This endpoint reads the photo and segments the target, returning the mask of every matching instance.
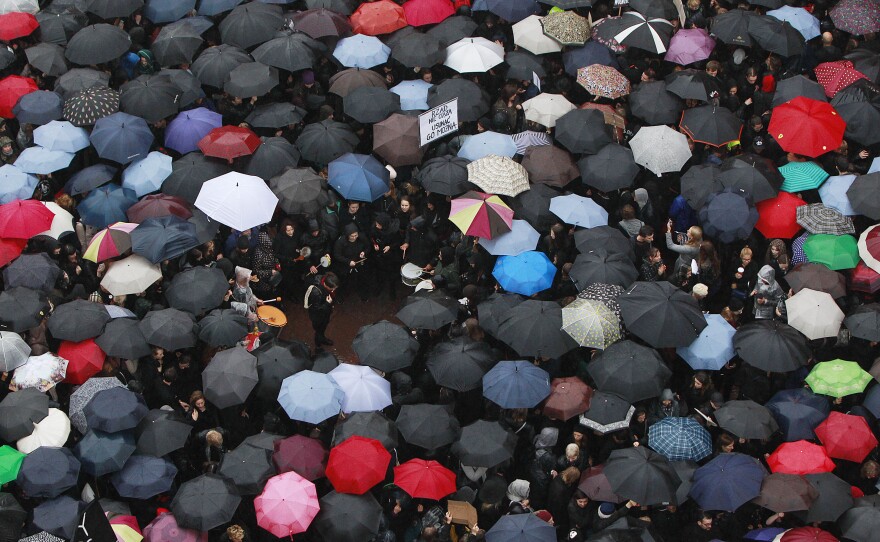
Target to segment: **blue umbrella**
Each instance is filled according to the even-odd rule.
[[[75,155],[71,153],[60,151],[51,151],[42,147],[35,146],[26,148],[19,156],[14,163],[19,169],[27,173],[47,175],[54,172],[68,167]]]
[[[503,515],[486,534],[485,538],[487,542],[553,542],[557,540],[555,527],[531,513]]]
[[[202,0],[199,4],[198,13],[199,15],[208,16],[213,16],[231,10],[243,2],[245,0]]]
[[[132,163],[122,173],[122,186],[133,190],[139,198],[145,195],[159,190],[163,182],[172,172],[172,157],[154,150],[143,158]]]
[[[86,193],[96,188],[113,180],[118,170],[114,167],[106,164],[98,164],[84,168],[74,174],[64,186],[64,191],[70,195],[78,195]]]
[[[563,60],[565,71],[574,77],[577,76],[578,69],[595,64],[603,65],[619,69],[619,65],[615,57],[607,47],[595,41],[589,41],[584,46],[575,48],[569,48],[563,55]]]
[[[508,135],[489,131],[466,138],[457,155],[470,161],[474,161],[489,155],[505,156],[511,158],[517,153],[517,149],[516,144],[512,137]]]
[[[490,254],[500,256],[515,256],[524,252],[535,250],[540,239],[540,233],[536,230],[526,220],[513,220],[511,230],[492,239],[480,238],[479,242]]]
[[[565,223],[585,228],[591,228],[597,226],[608,225],[608,213],[601,207],[591,199],[573,194],[568,195],[553,197],[550,201],[550,211],[558,217]]]
[[[33,525],[42,530],[66,540],[73,540],[86,504],[65,495],[44,502],[33,509]]]
[[[136,194],[132,190],[113,184],[108,184],[95,189],[78,205],[77,209],[83,222],[88,225],[94,226],[98,228],[104,228],[115,222],[127,222],[126,210],[137,202]]]
[[[550,392],[549,374],[528,361],[518,360],[514,361],[501,361],[482,377],[483,395],[503,408],[532,408],[549,396]]]
[[[134,229],[131,233],[132,251],[155,263],[174,258],[201,244],[198,239],[195,225],[174,215],[152,217],[145,220]]]
[[[167,492],[171,487],[178,470],[168,459],[146,455],[133,455],[125,464],[122,469],[111,476],[111,482],[122,498],[147,499],[161,493]]]
[[[330,162],[328,169],[328,182],[344,199],[365,202],[373,202],[389,190],[390,175],[389,171],[371,155],[365,155],[348,153]]]
[[[732,340],[736,330],[724,318],[717,314],[710,314],[705,316],[707,325],[696,339],[689,345],[685,347],[677,347],[676,352],[695,370],[719,370],[731,359],[735,356]]]
[[[78,127],[67,121],[60,121],[54,120],[44,125],[36,128],[33,133],[35,144],[53,151],[59,151],[75,153],[80,150],[87,148],[90,144],[88,137],[88,133],[85,129]]]
[[[74,448],[74,452],[82,464],[82,470],[95,476],[100,476],[121,470],[125,463],[136,449],[136,443],[133,434],[128,431],[113,433],[106,433],[90,429]]]
[[[489,11],[497,15],[503,19],[511,23],[519,22],[530,15],[540,13],[541,8],[535,0],[476,0],[473,4],[472,11]]]
[[[97,121],[90,136],[90,140],[98,152],[99,157],[123,164],[129,163],[147,155],[153,142],[154,137],[144,119],[122,112],[116,112]]]
[[[806,42],[821,35],[820,24],[819,20],[803,8],[798,8],[785,5],[778,9],[767,11],[766,15],[773,17],[781,21],[787,21],[797,30],[801,33]]]
[[[167,126],[165,134],[165,146],[184,154],[198,150],[198,142],[213,129],[222,126],[222,115],[205,108],[201,107],[179,113]]]
[[[739,453],[725,453],[718,456],[695,472],[691,489],[689,494],[703,510],[715,510],[732,512],[760,494],[762,482],[767,473],[756,458]]]
[[[0,204],[5,204],[15,200],[23,200],[31,198],[39,181],[36,177],[25,172],[14,165],[6,164],[0,167]]]
[[[683,461],[688,460],[699,461],[712,454],[712,438],[708,431],[692,418],[688,417],[667,417],[649,427],[648,441],[651,448],[671,461]]]
[[[345,67],[369,69],[387,62],[392,50],[375,36],[357,34],[350,37],[341,39],[334,50],[332,55]]]
[[[309,370],[305,370],[283,379],[278,399],[279,403],[291,419],[313,424],[317,424],[339,414],[345,394],[330,375]]]
[[[18,475],[17,484],[29,497],[43,497],[54,498],[76,485],[80,469],[80,463],[68,448],[60,448],[41,446],[26,456],[21,464]]]
[[[186,16],[191,10],[195,8],[196,0],[147,0],[143,12],[144,16],[154,23],[167,23],[176,21]]]
[[[848,197],[847,192],[856,178],[856,175],[850,174],[829,177],[819,188],[818,192],[824,205],[835,209],[847,216],[855,216],[860,214],[854,210]]]
[[[61,96],[55,92],[42,90],[29,93],[21,97],[13,108],[13,113],[20,124],[29,123],[35,125],[43,125],[61,118],[63,114],[63,100]]]
[[[557,270],[553,264],[543,252],[533,251],[529,251],[513,256],[500,256],[497,260],[492,274],[505,291],[529,296],[547,289],[551,287]]]
[[[426,110],[430,108],[427,102],[428,91],[433,85],[422,80],[418,80],[404,81],[391,88],[390,91],[400,96],[401,110]]]
[[[779,425],[786,441],[811,440],[815,438],[814,429],[830,414],[830,405],[828,400],[825,396],[817,395],[805,387],[778,391],[765,405]],[[870,409],[867,398],[863,404]],[[874,390],[880,389],[875,386]]]
[[[880,417],[880,386],[872,386],[868,392],[862,405],[869,410],[876,417]]]
[[[759,542],[773,542],[783,533],[788,529],[782,528],[775,528],[770,527],[766,528],[756,529],[750,531],[742,537],[746,540],[751,540]]]

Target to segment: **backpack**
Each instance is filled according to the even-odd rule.
[[[309,285],[305,293],[303,303],[303,309],[309,309],[310,307],[309,299],[312,293],[320,286],[321,280],[321,276],[315,276],[308,279]]]

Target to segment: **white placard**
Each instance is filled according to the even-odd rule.
[[[419,116],[420,142],[420,146],[424,146],[432,142],[458,130],[458,102],[456,98],[429,110]]]

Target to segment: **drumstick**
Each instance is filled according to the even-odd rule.
[[[263,303],[264,304],[279,302],[281,302],[281,297],[276,297],[278,298],[268,300],[264,300]]]

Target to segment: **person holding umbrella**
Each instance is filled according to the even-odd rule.
[[[332,312],[335,292],[340,285],[336,273],[330,272],[325,275],[315,277],[307,290],[305,300],[305,307],[308,311],[309,318],[315,333],[315,344],[316,350],[323,345],[331,346],[334,344],[332,340],[326,337],[325,333],[328,326]]]

